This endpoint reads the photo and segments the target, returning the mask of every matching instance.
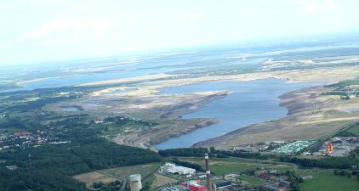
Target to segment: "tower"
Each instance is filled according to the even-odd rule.
[[[141,176],[140,174],[133,174],[132,176],[131,174],[129,178],[130,182],[130,187],[131,191],[140,191],[142,189]]]
[[[207,187],[207,191],[212,191],[212,186],[210,174],[209,159],[208,153],[205,153],[205,159],[206,171]]]

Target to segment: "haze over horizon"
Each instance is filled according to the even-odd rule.
[[[323,34],[339,34],[352,33],[359,30],[358,14],[359,0],[269,0],[238,1],[232,0],[221,1],[211,0],[174,0],[170,1],[158,0],[151,1],[131,0],[78,1],[62,0],[2,0],[0,4],[0,23],[2,27],[0,34],[0,50],[3,55],[0,59],[0,65],[11,65],[17,63],[29,63],[114,55],[137,51],[152,51],[166,49],[181,48],[238,42],[246,42],[256,39],[262,39],[298,37]]]

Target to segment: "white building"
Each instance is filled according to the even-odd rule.
[[[172,163],[165,163],[165,165],[161,166],[160,171],[162,173],[167,173],[183,175],[192,175],[197,171],[194,169],[182,166],[178,166]]]
[[[133,174],[135,175],[130,175],[129,179],[130,181],[130,187],[131,191],[140,191],[142,189],[141,176],[140,174]]]

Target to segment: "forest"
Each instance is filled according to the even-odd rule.
[[[161,159],[157,153],[147,150],[131,147],[119,145],[100,138],[85,139],[68,144],[58,145],[46,145],[35,148],[31,148],[24,151],[20,150],[18,151],[2,153],[0,156],[0,160],[5,161],[0,168],[0,191],[20,191],[31,190],[42,191],[52,190],[56,191],[64,190],[68,191],[73,190],[86,190],[85,186],[73,180],[71,176],[81,173],[102,169],[123,166],[133,165],[160,161]],[[16,170],[10,170],[4,167],[8,165],[15,165],[19,168]]]
[[[64,116],[52,114],[42,115],[44,116],[33,114],[31,118],[25,114],[17,113],[23,118],[15,117],[4,120],[0,124],[1,129],[9,127],[13,129],[24,130],[31,132],[43,131],[46,138],[60,141],[64,141],[64,144],[45,144],[15,148],[0,152],[0,190],[3,191],[71,191],[78,191],[87,190],[85,185],[74,180],[72,176],[78,174],[102,169],[148,163],[161,161],[160,155],[155,152],[149,150],[126,146],[116,144],[103,137],[101,133],[103,129],[95,125],[93,121],[89,120],[89,116],[85,115],[72,115]],[[122,124],[116,124],[120,126],[128,123],[132,123],[131,119],[125,119]],[[14,166],[18,169],[9,170],[8,166]],[[49,121],[46,123],[39,123],[42,121]],[[36,109],[40,105],[36,104]]]

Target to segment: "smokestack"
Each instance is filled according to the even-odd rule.
[[[212,191],[212,186],[210,174],[209,159],[208,153],[205,153],[205,160],[206,170],[207,186],[207,191]]]

